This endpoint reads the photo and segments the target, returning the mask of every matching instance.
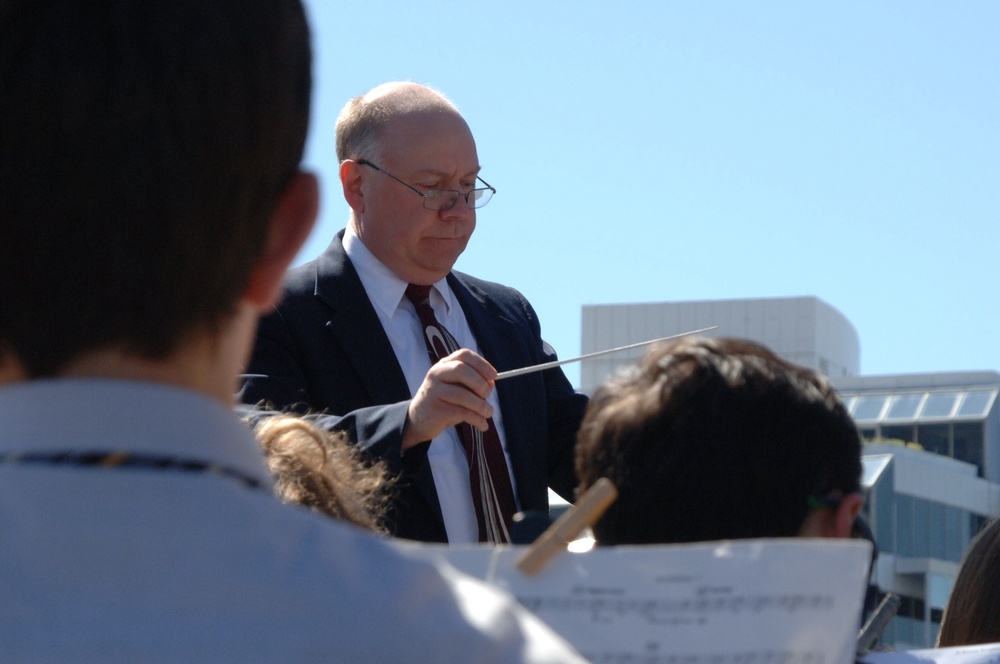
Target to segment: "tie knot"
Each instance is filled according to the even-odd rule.
[[[405,292],[406,296],[416,307],[428,302],[431,288],[431,285],[419,285],[410,283],[407,287]]]

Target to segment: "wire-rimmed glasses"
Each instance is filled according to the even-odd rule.
[[[486,188],[475,188],[467,192],[455,190],[437,189],[422,191],[380,168],[367,160],[361,159],[356,163],[368,166],[405,186],[415,193],[422,197],[425,208],[437,211],[446,211],[454,207],[460,197],[465,199],[467,207],[472,209],[484,207],[496,192],[497,190],[480,177],[476,176],[477,180],[484,184]]]

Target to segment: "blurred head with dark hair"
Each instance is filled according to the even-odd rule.
[[[281,285],[270,282],[299,235],[306,235],[315,215],[316,180],[298,171],[308,122],[311,82],[308,26],[299,0],[4,0],[0,6],[0,211],[0,369],[16,367],[22,377],[45,377],[72,371],[80,357],[111,352],[151,361],[163,360],[191,340],[217,336],[243,300],[263,309]]]
[[[601,386],[592,399],[578,436],[576,461],[581,493],[602,477],[608,477],[619,489],[619,497],[593,529],[598,541],[605,544],[671,543],[759,537],[826,536],[848,537],[860,504],[860,439],[854,424],[827,380],[819,374],[788,363],[754,342],[732,339],[689,338],[652,349],[637,367]]]

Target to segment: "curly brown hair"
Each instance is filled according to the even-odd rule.
[[[290,415],[276,415],[265,419],[256,427],[256,435],[275,480],[275,493],[285,502],[302,505],[372,531],[386,533],[384,519],[392,489],[385,465],[380,462],[365,464],[344,433],[321,430],[302,417]]]

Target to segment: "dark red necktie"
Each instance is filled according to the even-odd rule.
[[[465,422],[458,424],[456,428],[467,457],[469,468],[471,495],[476,512],[480,542],[505,543],[510,541],[509,532],[516,506],[505,457],[493,420],[489,418],[487,432],[482,432]],[[424,336],[432,364],[460,348],[451,333],[438,322],[429,301],[430,286],[409,284],[405,295],[414,305],[424,330]]]

